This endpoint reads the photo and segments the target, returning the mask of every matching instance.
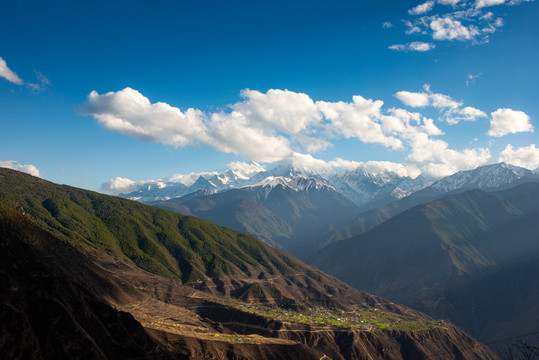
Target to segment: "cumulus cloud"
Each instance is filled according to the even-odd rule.
[[[500,137],[508,134],[522,132],[533,132],[534,129],[530,121],[530,117],[525,113],[521,111],[518,111],[507,108],[503,108],[491,113],[492,118],[490,122],[490,130],[488,131],[488,135],[496,137]]]
[[[7,160],[9,161],[0,161],[0,167],[3,167],[23,172],[27,173],[34,176],[39,177],[41,178],[42,176],[39,170],[36,166],[30,164],[24,165],[25,164],[20,164],[16,161],[12,160]]]
[[[218,113],[212,114],[211,118],[209,134],[211,139],[208,144],[225,153],[233,153],[239,155],[248,160],[271,163],[276,162],[288,156],[291,152],[289,140],[283,136],[279,136],[268,133],[263,129],[253,126],[249,119],[236,110],[229,114],[225,113]]]
[[[424,14],[430,11],[431,11],[434,6],[434,1],[430,0],[422,4],[418,5],[407,12],[411,15],[417,15]]]
[[[90,93],[85,103],[81,108],[81,113],[85,115],[92,115],[103,126],[110,130],[131,136],[145,142],[154,143],[158,142],[179,147],[190,145],[207,140],[206,129],[202,120],[202,112],[189,108],[184,114],[177,108],[161,102],[152,104],[150,100],[134,89],[128,87],[120,91],[108,93],[101,95],[94,91]]]
[[[463,107],[463,103],[455,100],[446,94],[434,93],[430,90],[430,86],[426,85],[424,87],[427,92],[418,92],[400,91],[393,95],[406,105],[412,107],[422,107],[431,106],[441,111],[441,118],[451,125],[455,125],[461,121],[475,121],[480,118],[487,117],[486,113],[478,109],[469,106]]]
[[[13,83],[18,85],[22,85],[23,84],[23,80],[13,71],[8,67],[6,62],[1,56],[0,58],[0,77],[1,77]]]
[[[427,107],[430,103],[429,94],[423,93],[417,93],[406,91],[398,91],[395,95],[398,99],[406,105],[412,107]]]
[[[504,162],[519,166],[533,170],[539,168],[539,149],[533,144],[526,147],[522,147],[514,149],[509,143],[504,150],[500,154],[498,161],[500,162]]]
[[[412,43],[402,44],[396,44],[389,46],[389,49],[396,51],[401,51],[403,52],[410,51],[425,52],[431,50],[436,47],[435,46],[435,45],[431,43],[421,42],[410,42]]]
[[[377,144],[396,150],[404,150],[403,143],[394,132],[387,134],[383,126],[382,101],[366,99],[360,96],[354,96],[351,102],[314,102],[308,95],[285,90],[270,89],[265,93],[253,90],[246,90],[241,93],[243,100],[230,106],[231,111],[227,112],[206,113],[196,109],[189,109],[183,112],[178,108],[162,102],[153,103],[138,91],[131,88],[126,88],[119,91],[102,94],[92,91],[81,108],[81,114],[93,116],[105,128],[151,143],[159,143],[181,147],[203,144],[211,146],[222,152],[237,154],[247,160],[269,163],[277,162],[289,156],[292,152],[292,144],[309,152],[324,150],[332,145],[330,140],[334,138],[356,138],[365,143]]]
[[[118,194],[125,193],[129,193],[138,189],[138,187],[143,183],[138,183],[134,181],[127,178],[116,177],[101,185],[101,189],[108,193]]]
[[[416,165],[424,173],[437,177],[441,177],[450,175],[458,171],[473,169],[479,166],[487,164],[492,161],[489,148],[470,149],[466,149],[459,151],[449,148],[449,144],[442,140],[436,139],[432,139],[426,136],[416,136],[414,139],[411,152],[406,159],[411,163]]]
[[[432,31],[432,35],[433,39],[438,40],[458,40],[462,41],[466,40],[470,40],[474,38],[479,35],[479,30],[474,26],[464,26],[460,21],[453,18],[449,16],[443,17],[436,17],[430,22],[429,26]]]
[[[319,101],[317,103],[322,113],[330,122],[329,128],[332,133],[340,135],[346,138],[357,138],[365,143],[379,144],[397,150],[404,150],[402,141],[392,136],[388,136],[384,133],[380,121],[383,102],[379,100],[374,101],[370,99],[366,99],[360,96],[353,96],[353,103],[337,102],[327,102]]]
[[[271,129],[275,128],[287,134],[296,134],[307,128],[311,124],[320,122],[321,115],[312,99],[307,95],[286,90],[270,89],[264,94],[258,91],[248,89],[240,92],[245,101],[237,103],[232,107],[247,118],[253,123],[257,123],[261,126]]]
[[[387,29],[394,27],[394,26],[391,22],[387,21],[382,24],[382,28]]]
[[[220,112],[205,112],[195,109],[182,110],[162,102],[153,103],[135,89],[127,88],[119,91],[102,94],[93,91],[81,108],[81,113],[93,116],[105,128],[148,142],[154,142],[181,147],[187,146],[208,145],[222,152],[236,154],[247,160],[268,164],[291,160],[327,169],[346,169],[360,164],[338,158],[328,163],[312,157],[310,153],[331,147],[336,139],[356,139],[362,143],[382,146],[393,151],[408,151],[404,168],[384,162],[376,162],[362,165],[392,168],[394,172],[416,174],[420,171],[438,176],[483,165],[490,159],[489,149],[451,149],[448,143],[433,137],[445,134],[432,120],[419,113],[400,108],[384,109],[384,101],[369,99],[357,95],[349,102],[313,101],[308,95],[287,90],[269,90],[265,93],[253,90],[246,90],[241,93],[242,99]],[[461,121],[473,121],[486,115],[483,111],[463,104],[447,95],[432,92],[429,85],[425,85],[422,92],[399,91],[394,95],[406,105],[417,108],[429,106],[439,110],[443,119],[451,125]],[[104,190],[115,193],[127,192],[143,183],[179,182],[189,186],[203,173],[193,173],[188,175],[177,174],[165,179],[149,180],[140,182],[118,177],[103,185]],[[257,163],[233,163],[237,174],[247,177],[261,168]],[[498,115],[493,114],[493,119],[499,119]]]

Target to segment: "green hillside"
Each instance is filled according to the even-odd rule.
[[[285,273],[294,271],[294,261],[284,253],[276,253],[253,237],[214,225],[210,222],[145,205],[140,203],[67,186],[57,185],[44,180],[0,167],[0,201],[6,205],[28,215],[39,226],[65,241],[76,245],[79,242],[116,255],[123,255],[141,268],[164,277],[180,279],[184,282],[201,280],[206,276],[215,277],[220,275],[248,272],[249,266],[258,267],[262,266],[271,272]]]

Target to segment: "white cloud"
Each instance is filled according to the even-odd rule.
[[[531,2],[536,0],[512,0],[508,2],[508,5],[514,6],[512,5],[517,5],[523,2]]]
[[[205,178],[209,178],[215,175],[217,175],[220,173],[213,171],[215,172],[200,172],[184,174],[175,174],[167,178],[160,179],[154,180],[149,180],[143,181],[144,183],[151,182],[165,182],[180,183],[186,186],[190,186],[194,184],[201,176]]]
[[[535,144],[525,147],[521,147],[515,150],[512,146],[508,144],[506,148],[501,152],[498,161],[500,162],[504,162],[519,166],[533,170],[537,169],[539,166],[539,149],[535,147]]]
[[[427,83],[424,87],[427,92],[419,92],[399,91],[394,96],[396,97],[407,106],[416,107],[422,107],[431,106],[440,110],[441,112],[441,118],[445,120],[449,125],[454,125],[461,121],[475,121],[480,118],[487,117],[486,113],[478,109],[469,106],[462,108],[463,103],[455,100],[449,96],[444,94],[436,93],[431,92],[430,87]]]
[[[441,4],[446,5],[456,6],[461,0],[437,0],[437,2]]]
[[[108,193],[118,194],[125,193],[129,193],[138,189],[138,187],[144,182],[136,182],[129,179],[128,178],[116,177],[101,185],[102,190]]]
[[[0,161],[0,167],[3,167],[19,171],[24,172],[37,177],[42,177],[42,176],[39,170],[36,166],[30,164],[24,165],[25,164],[20,164],[16,161],[12,160],[7,160],[9,161]]]
[[[358,96],[353,96],[353,103],[337,102],[327,102],[319,101],[317,104],[324,117],[330,121],[328,128],[333,134],[338,134],[348,138],[357,138],[366,143],[380,144],[395,150],[404,150],[402,141],[394,137],[385,135],[380,122],[381,113],[381,109],[383,102],[379,100],[375,101]]]
[[[439,109],[449,108],[450,109],[456,109],[462,105],[460,102],[453,100],[450,96],[438,93],[431,93],[429,96],[431,103],[432,106]]]
[[[410,51],[425,52],[431,50],[436,47],[435,46],[435,45],[431,43],[421,42],[410,42],[412,43],[402,44],[396,44],[389,46],[389,49],[396,51]]]
[[[18,85],[22,85],[23,84],[23,80],[14,72],[10,69],[9,69],[5,60],[1,57],[0,58],[0,77],[1,77],[13,83]]]
[[[103,126],[114,131],[131,136],[145,142],[154,143],[159,142],[164,144],[182,147],[207,140],[206,129],[202,121],[202,112],[190,108],[185,114],[177,108],[161,102],[152,104],[147,98],[137,91],[129,87],[117,92],[109,92],[100,96],[95,90],[91,92],[81,110],[84,115],[92,115]]]
[[[404,32],[408,35],[410,35],[420,33],[426,33],[417,25],[408,20],[403,20],[404,23],[407,28],[408,29]],[[419,25],[421,22],[422,17],[419,21]]]
[[[458,40],[462,41],[466,40],[470,40],[479,35],[478,29],[474,26],[465,26],[458,20],[456,20],[449,16],[441,17],[436,16],[429,24],[430,29],[433,31],[432,35],[433,39],[438,40]]]
[[[430,0],[422,4],[418,5],[407,12],[411,15],[417,15],[424,14],[430,11],[431,11],[434,6],[434,1]]]
[[[496,5],[518,5],[524,2],[535,1],[533,0],[468,0],[464,1],[460,0],[429,0],[407,11],[413,18],[402,20],[406,27],[405,34],[410,35],[430,35],[433,40],[442,41],[455,41],[470,42],[474,44],[485,44],[489,42],[489,36],[497,31],[504,25],[504,19],[495,15],[493,11],[485,11],[484,8],[488,8]],[[445,11],[432,15],[424,15],[433,10],[436,3],[453,7],[449,11]],[[396,44],[389,47],[390,49],[398,51],[408,51],[413,50],[406,44]],[[429,49],[425,46],[418,47],[415,51],[426,51],[431,49],[435,46],[431,45]]]
[[[508,134],[522,132],[533,132],[534,129],[527,114],[521,111],[517,111],[507,108],[503,108],[491,113],[492,118],[490,124],[490,130],[488,131],[488,135],[496,137],[500,137]]]
[[[488,148],[470,149],[466,149],[459,151],[449,148],[449,144],[442,140],[432,139],[425,135],[418,135],[413,140],[411,153],[406,157],[407,161],[421,169],[423,173],[438,177],[447,176],[459,171],[473,169],[479,166],[489,163],[491,160],[491,155]]]
[[[295,138],[307,152],[311,153],[312,152],[317,152],[325,150],[333,146],[332,145],[332,144],[328,141],[324,139],[314,137],[304,136],[297,136]]]
[[[227,164],[227,167],[231,170],[238,176],[246,179],[255,174],[260,172],[265,171],[265,168],[261,165],[255,162],[243,162],[238,161]]]
[[[265,93],[252,90],[242,91],[242,100],[230,106],[230,110],[213,113],[192,109],[183,112],[177,108],[161,102],[153,103],[134,89],[128,88],[102,95],[92,91],[82,108],[82,112],[95,117],[102,126],[147,142],[156,142],[177,146],[193,146],[204,144],[226,153],[234,153],[247,160],[268,164],[290,159],[314,166],[330,168],[349,168],[358,164],[340,159],[327,163],[301,152],[315,152],[331,147],[335,139],[358,139],[361,143],[381,145],[395,151],[410,151],[406,158],[405,169],[414,174],[420,170],[438,176],[482,165],[491,157],[488,149],[477,149],[453,150],[445,141],[431,138],[445,133],[430,119],[419,113],[397,108],[383,109],[383,101],[354,96],[351,102],[339,102],[313,101],[308,95],[285,90],[269,90]],[[446,95],[432,92],[429,86],[425,84],[423,92],[400,91],[394,95],[408,106],[417,107],[430,106],[440,110],[441,117],[451,124],[461,121],[473,121],[487,115],[480,110],[463,104]],[[126,192],[142,183],[124,178],[116,178],[103,185],[104,190],[115,193]],[[167,179],[149,180],[143,183],[166,182],[180,182],[188,186],[199,177],[201,173],[177,174]],[[235,163],[238,174],[248,171],[258,171],[261,165],[255,164]],[[368,165],[390,168],[403,174],[403,168],[382,162]]]
[[[476,0],[475,5],[475,7],[479,9],[480,8],[498,5],[504,4],[505,2],[505,0]]]
[[[416,107],[425,107],[429,105],[430,101],[429,94],[423,93],[417,93],[406,91],[398,91],[394,96],[396,97],[407,106]]]
[[[487,117],[486,113],[478,109],[468,106],[461,109],[455,111],[449,114],[447,118],[448,123],[451,125],[457,124],[460,121],[476,121],[477,119]]]
[[[246,89],[240,92],[245,101],[237,103],[232,108],[242,114],[252,123],[258,123],[260,126],[272,129],[276,128],[281,131],[288,134],[296,134],[307,128],[311,124],[318,123],[321,119],[321,115],[311,98],[307,95],[286,90],[270,89],[264,94],[258,91]]]
[[[391,22],[387,21],[382,24],[382,28],[387,29],[394,27],[394,26]]]
[[[211,116],[210,130],[211,140],[210,145],[223,152],[237,154],[241,156],[245,159],[266,163],[271,163],[276,162],[285,158],[291,153],[289,140],[282,136],[276,136],[252,125],[246,117],[241,113],[236,110],[229,114],[223,113],[216,113]]]
[[[469,87],[470,85],[476,83],[474,82],[484,74],[481,73],[477,73],[479,74],[468,74],[466,78],[466,86]]]

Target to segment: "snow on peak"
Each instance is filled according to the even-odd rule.
[[[485,165],[472,170],[462,171],[441,179],[433,184],[431,187],[434,191],[447,192],[459,189],[470,189],[474,188],[486,190],[498,188],[512,183],[522,178],[529,176],[533,176],[533,171],[520,167],[502,162],[495,164]]]

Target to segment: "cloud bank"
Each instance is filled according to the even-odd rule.
[[[419,113],[400,108],[384,108],[384,101],[369,99],[356,95],[349,101],[315,101],[308,95],[287,90],[271,89],[265,93],[248,89],[241,92],[241,100],[229,106],[227,111],[209,112],[191,108],[183,110],[163,102],[153,102],[135,89],[126,88],[119,91],[102,94],[92,91],[80,110],[82,114],[94,117],[100,125],[112,131],[127,135],[147,143],[159,143],[179,148],[206,145],[222,152],[236,154],[246,160],[266,164],[275,163],[301,154],[306,155],[327,149],[341,139],[354,139],[361,143],[384,148],[391,152],[401,152],[405,153],[406,167],[438,176],[448,175],[456,171],[469,169],[488,163],[491,159],[490,151],[486,148],[454,150],[444,140],[435,138],[445,134],[432,120]],[[433,107],[440,110],[442,119],[451,124],[456,124],[460,121],[474,121],[487,115],[481,110],[466,106],[446,95],[432,92],[426,85],[423,92],[400,91],[394,95],[406,105],[415,108]],[[128,179],[116,178],[110,184],[110,191],[115,191],[116,187],[126,188],[133,185]],[[350,167],[353,163],[338,158],[327,163],[331,167]]]

